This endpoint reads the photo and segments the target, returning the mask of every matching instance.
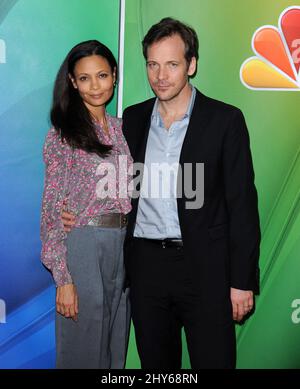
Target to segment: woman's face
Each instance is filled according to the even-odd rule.
[[[74,77],[70,76],[73,85],[78,91],[84,103],[89,110],[93,112],[98,107],[102,106],[104,107],[111,97],[113,93],[114,83],[116,79],[115,72],[111,68],[108,62],[105,58],[98,55],[90,55],[92,56],[85,57],[79,60],[74,67]]]

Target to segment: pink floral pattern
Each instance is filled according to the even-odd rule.
[[[67,235],[64,231],[61,216],[62,209],[66,209],[76,215],[76,222],[75,227],[87,225],[91,217],[109,213],[121,213],[126,214],[131,211],[130,197],[121,195],[127,192],[128,185],[130,178],[129,171],[132,165],[132,161],[127,144],[123,135],[121,119],[115,118],[106,113],[109,126],[109,135],[96,123],[95,127],[101,143],[114,145],[112,151],[106,158],[102,158],[94,153],[88,153],[79,149],[73,150],[67,143],[62,141],[60,136],[54,128],[50,129],[46,138],[43,151],[43,156],[46,167],[43,198],[42,204],[41,229],[42,250],[41,257],[43,263],[52,273],[56,285],[61,286],[72,282],[72,278],[67,265],[67,252],[65,241]],[[115,182],[116,188],[114,197],[99,198],[97,187],[98,182],[106,174],[100,175],[102,164],[113,164],[117,173]],[[127,168],[127,175],[119,176],[120,169],[119,161],[121,155],[124,172],[124,160]]]

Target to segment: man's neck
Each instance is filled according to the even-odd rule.
[[[177,96],[170,100],[166,101],[159,100],[159,103],[158,108],[161,115],[165,117],[172,117],[176,118],[177,117],[182,116],[186,113],[190,100],[192,93],[192,88],[191,86],[188,82],[185,87],[182,90]]]

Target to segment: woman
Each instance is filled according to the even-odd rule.
[[[41,236],[42,242],[42,262],[51,271],[57,287],[56,294],[56,356],[57,368],[124,368],[129,322],[129,317],[127,297],[123,291],[124,274],[123,263],[123,244],[126,228],[126,215],[131,208],[127,190],[128,177],[118,179],[121,167],[120,162],[127,167],[131,162],[129,151],[121,130],[121,120],[110,116],[106,111],[106,104],[112,97],[117,77],[117,65],[114,56],[106,46],[94,39],[77,45],[69,52],[58,73],[55,84],[51,114],[52,127],[49,131],[44,146],[44,159],[46,166],[46,171],[42,210]],[[64,231],[60,216],[63,208],[76,215],[75,227],[68,235]]]

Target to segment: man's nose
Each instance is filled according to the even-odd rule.
[[[165,68],[164,67],[160,67],[158,71],[157,78],[160,80],[166,79],[167,77],[167,73]]]

